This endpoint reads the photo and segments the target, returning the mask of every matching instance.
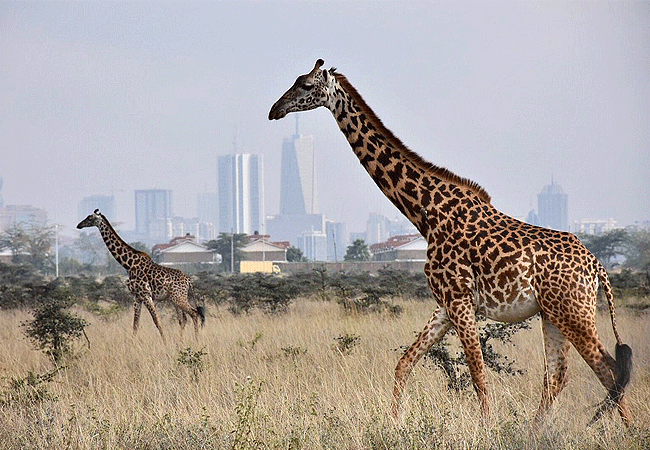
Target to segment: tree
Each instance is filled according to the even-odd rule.
[[[292,246],[287,249],[286,256],[286,258],[288,262],[303,262],[308,260],[304,257],[302,250],[296,247]]]
[[[583,235],[579,236],[586,247],[595,255],[607,270],[613,268],[613,262],[617,256],[621,256],[625,254],[625,247],[627,240],[627,231],[624,229],[616,229],[604,233],[600,235]]]
[[[49,253],[54,241],[55,234],[54,227],[43,224],[30,224],[20,223],[11,225],[0,235],[0,242],[2,247],[11,249],[13,256],[13,261],[17,263],[24,263],[29,264],[42,273],[52,273],[54,268],[53,257]]]
[[[628,239],[625,248],[625,255],[626,259],[623,265],[628,268],[643,271],[650,274],[650,230],[644,229],[633,229],[628,231]]]
[[[355,239],[352,244],[347,247],[346,253],[344,257],[344,261],[354,261],[358,262],[365,261],[369,261],[371,257],[368,247],[365,243],[363,239]]]
[[[221,266],[223,271],[226,272],[234,271],[238,265],[245,257],[241,249],[247,242],[247,234],[233,234],[221,232],[216,240],[211,240],[206,244],[208,249],[215,250],[222,256]],[[231,250],[234,250],[234,262],[231,257]]]

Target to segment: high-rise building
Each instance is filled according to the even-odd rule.
[[[298,115],[296,115],[296,133],[292,136],[283,140],[282,150],[281,175],[280,214],[288,215],[316,214],[318,209],[317,200],[313,137],[300,135],[298,125]]]
[[[99,195],[94,195],[92,196],[85,197],[78,203],[78,220],[82,220],[90,214],[96,209],[99,209],[101,213],[105,215],[111,222],[115,220],[115,202],[113,196]]]
[[[297,239],[298,247],[303,253],[305,258],[310,261],[327,261],[327,237],[324,232],[316,231],[306,231],[299,235]]]
[[[135,231],[138,236],[145,240],[155,243],[166,242],[172,238],[172,229],[171,220],[173,216],[172,209],[172,190],[167,190],[154,189],[152,190],[135,190],[135,222],[136,226]]]
[[[377,213],[370,213],[366,225],[366,244],[370,245],[386,241],[389,237],[388,228],[389,220],[381,214]]]
[[[206,192],[197,194],[197,216],[200,223],[211,223],[216,226],[218,222],[218,194],[213,192]]]
[[[218,232],[218,203],[219,201],[217,192],[205,192],[197,194],[197,203],[198,231],[195,233],[198,241],[216,239]]]
[[[327,260],[336,262],[338,261],[342,261],[345,254],[348,243],[345,223],[339,222],[328,221],[326,223],[327,249]]]
[[[568,197],[561,187],[552,180],[550,185],[546,185],[537,196],[538,204],[538,212],[537,219],[540,226],[554,229],[568,231]]]
[[[250,154],[233,154],[218,156],[219,232],[228,232],[252,234],[256,231],[262,232],[264,204],[262,156]]]

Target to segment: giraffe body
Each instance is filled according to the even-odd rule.
[[[270,109],[269,120],[279,119],[291,112],[309,110],[322,106],[329,109],[363,167],[390,201],[412,222],[429,243],[425,270],[431,290],[439,305],[416,340],[400,359],[395,370],[393,413],[397,414],[401,397],[411,370],[421,357],[453,327],[457,332],[464,349],[473,383],[485,415],[489,412],[484,362],[475,321],[476,313],[503,322],[521,321],[540,312],[545,346],[546,370],[537,417],[538,424],[566,382],[567,354],[570,343],[574,346],[608,391],[608,396],[594,420],[606,409],[617,406],[625,425],[629,424],[631,417],[623,394],[631,365],[631,349],[622,343],[616,328],[612,290],[604,268],[573,234],[530,225],[505,215],[492,206],[490,196],[478,184],[428,162],[410,150],[388,130],[345,77],[334,69],[320,70],[323,60],[318,60],[312,72],[298,77],[294,84]],[[596,294],[599,284],[605,292],[617,342],[616,360],[610,356],[600,340],[595,325]]]
[[[192,307],[189,302],[189,295],[191,291],[191,279],[180,270],[157,265],[146,253],[134,249],[123,241],[115,231],[106,217],[97,210],[78,224],[76,228],[97,227],[109,251],[113,256],[128,272],[127,287],[134,297],[134,308],[133,335],[137,334],[141,310],[143,303],[148,310],[164,342],[165,336],[156,311],[154,301],[170,300],[176,309],[179,323],[182,331],[187,321],[187,315],[193,318],[195,333],[198,337],[199,319],[203,325],[205,319],[203,306]]]

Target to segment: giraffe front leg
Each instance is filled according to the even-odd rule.
[[[157,328],[164,343],[166,344],[166,339],[161,326],[159,318],[155,309],[154,303],[151,297],[147,296],[143,301],[149,312],[153,320],[155,325]]]
[[[134,339],[137,334],[138,329],[139,325],[139,320],[141,312],[142,305],[142,301],[141,300],[136,298],[136,300],[134,300],[134,308],[133,329],[133,335]]]
[[[567,357],[570,347],[570,343],[557,327],[556,327],[542,314],[542,328],[544,340],[545,358],[545,374],[542,389],[542,395],[537,413],[535,419],[536,426],[539,427],[543,421],[544,417],[554,400],[567,383],[567,373],[568,361]]]
[[[452,300],[452,305],[450,309],[448,306],[449,316],[451,321],[456,330],[464,350],[474,388],[479,398],[482,412],[484,418],[489,417],[489,405],[487,384],[485,370],[485,366],[475,319],[475,313],[472,298],[469,297],[465,300]]]
[[[421,333],[416,340],[403,355],[398,362],[395,369],[395,378],[393,394],[392,414],[397,419],[399,412],[400,399],[404,391],[407,380],[414,366],[436,342],[438,342],[451,327],[451,323],[444,308],[440,308],[434,311],[434,312]]]

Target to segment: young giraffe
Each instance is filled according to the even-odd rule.
[[[115,259],[127,270],[129,277],[127,283],[128,290],[135,296],[134,307],[133,332],[134,338],[137,333],[142,303],[146,306],[164,342],[166,341],[158,316],[155,309],[154,300],[171,300],[176,309],[182,332],[187,321],[186,313],[191,316],[194,323],[195,335],[198,337],[199,317],[203,326],[205,319],[203,306],[192,307],[187,299],[192,287],[190,278],[180,270],[161,266],[153,262],[149,255],[143,252],[136,250],[124,242],[112,227],[107,218],[97,210],[77,225],[78,229],[94,226],[98,228],[108,249]]]
[[[612,290],[605,269],[573,234],[529,225],[503,214],[491,205],[489,195],[476,183],[426,161],[410,150],[384,125],[345,77],[334,69],[320,70],[324,60],[319,59],[310,73],[299,76],[293,85],[270,109],[269,120],[280,119],[292,112],[309,110],[322,106],[330,110],[360,162],[384,194],[416,227],[429,243],[425,270],[431,290],[439,306],[415,341],[399,360],[395,370],[393,413],[397,415],[401,396],[414,365],[453,326],[463,345],[474,387],[478,395],[484,417],[489,413],[485,369],[475,319],[477,313],[497,321],[508,322],[521,321],[540,312],[545,346],[545,374],[536,421],[538,425],[555,398],[565,385],[569,344],[573,345],[608,391],[608,397],[591,421],[597,420],[604,411],[616,406],[625,424],[629,425],[631,419],[624,393],[631,371],[631,348],[622,343],[616,327]],[[599,281],[607,298],[616,343],[616,359],[611,357],[598,337],[595,321],[596,297]]]

